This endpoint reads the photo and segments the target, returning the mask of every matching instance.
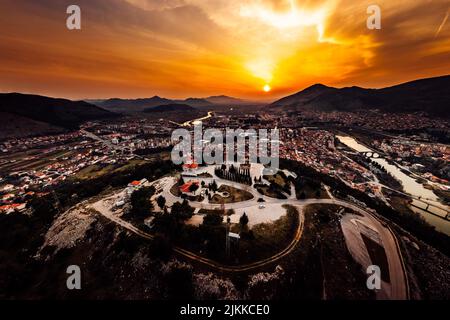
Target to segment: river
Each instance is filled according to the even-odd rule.
[[[416,181],[416,179],[406,174],[396,165],[388,163],[386,160],[380,157],[381,158],[371,159],[371,160],[381,165],[388,172],[402,184],[404,192],[425,200],[429,203],[440,208],[430,207],[429,210],[435,214],[432,214],[416,207],[426,208],[426,204],[417,200],[413,200],[414,206],[410,206],[411,210],[418,213],[430,224],[436,227],[436,229],[450,236],[450,222],[445,219],[446,213],[450,211],[450,207],[439,202],[439,198],[435,195],[433,191],[426,188],[421,184]],[[342,143],[354,150],[360,152],[375,152],[357,141],[353,137],[347,136],[336,136],[339,140]]]
[[[211,111],[209,111],[207,115],[203,117],[200,118],[187,121],[181,124],[183,126],[191,126],[191,125],[196,123],[210,118],[213,116],[213,112]]]

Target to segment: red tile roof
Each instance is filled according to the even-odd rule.
[[[192,164],[184,164],[183,167],[189,169],[196,169],[198,168],[198,164],[194,163],[190,163]]]
[[[183,193],[187,193],[191,191],[189,189],[190,187],[190,186],[194,184],[198,185],[199,183],[196,181],[191,181],[187,183],[186,183],[180,187],[180,189]]]

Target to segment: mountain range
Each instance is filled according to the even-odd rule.
[[[337,88],[326,86],[322,84],[316,84],[292,95],[285,97],[274,102],[266,107],[270,110],[281,110],[297,111],[308,110],[329,112],[330,111],[342,111],[377,110],[389,113],[403,113],[424,112],[431,116],[436,117],[450,118],[449,104],[450,100],[450,75],[438,77],[417,80],[390,87],[379,89],[369,89],[353,86],[354,87]]]
[[[105,110],[87,102],[83,101],[73,101],[65,99],[59,99],[42,96],[16,93],[0,93],[0,111],[1,117],[0,134],[0,138],[14,137],[59,132],[64,131],[64,129],[75,129],[82,123],[86,121],[113,118],[118,116],[118,114]]]
[[[122,114],[139,113],[153,117],[168,118],[172,116],[176,119],[188,120],[192,117],[204,116],[207,110],[223,108],[224,105],[246,104],[246,101],[224,96],[217,96],[203,99],[199,98],[190,98],[183,100],[172,100],[155,96],[151,98],[137,99],[121,99],[115,98],[104,100],[74,101],[31,94],[11,93],[0,93],[0,139],[14,138],[37,135],[58,133],[78,128],[81,123],[88,121],[116,118]]]
[[[137,99],[121,99],[115,98],[106,100],[74,101],[63,99],[59,99],[36,95],[15,93],[0,93],[0,139],[59,132],[64,130],[78,128],[80,124],[86,121],[108,119],[118,117],[122,114],[137,113],[144,115],[163,118],[174,114],[178,119],[182,115],[187,118],[205,114],[205,111],[221,111],[225,108],[240,108],[247,111],[256,105],[255,103],[226,96],[214,96],[206,98],[190,98],[183,100],[173,100],[155,96],[151,98]],[[405,113],[422,112],[434,117],[450,119],[450,75],[417,80],[381,89],[369,89],[358,87],[335,88],[321,84],[316,84],[294,94],[278,100],[264,107],[265,111],[276,112],[284,111],[299,112],[307,110],[328,112],[335,111],[378,111],[388,113]],[[260,110],[260,105],[255,111]]]
[[[167,105],[180,104],[189,106],[194,108],[206,110],[207,109],[213,109],[216,107],[243,105],[250,105],[255,103],[248,101],[222,95],[220,96],[213,96],[205,98],[189,98],[182,100],[162,98],[163,97],[155,96],[150,98],[130,99],[125,99],[115,98],[104,100],[91,100],[92,103],[98,106],[111,111],[121,113],[131,113],[142,112],[152,107]]]

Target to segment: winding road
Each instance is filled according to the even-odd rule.
[[[408,283],[403,260],[397,240],[391,229],[388,227],[373,213],[356,205],[346,201],[335,199],[308,199],[304,200],[290,199],[283,200],[279,199],[271,199],[275,202],[295,206],[299,213],[299,224],[295,236],[289,245],[283,250],[271,257],[249,264],[235,266],[225,265],[210,259],[204,257],[180,247],[173,247],[174,252],[182,256],[195,262],[200,263],[220,272],[229,272],[227,273],[255,271],[260,268],[274,264],[293,252],[300,241],[303,231],[305,218],[304,215],[304,208],[309,205],[316,204],[328,204],[341,206],[352,210],[360,214],[375,226],[379,235],[387,257],[391,282],[389,292],[382,297],[397,300],[409,298],[409,292]],[[146,239],[154,239],[153,235],[145,232],[119,217],[115,213],[111,211],[111,206],[105,203],[118,196],[116,194],[109,197],[90,204],[89,206],[113,222],[123,227],[133,233]],[[255,205],[256,199],[243,202],[225,205],[227,209],[239,207],[240,208],[250,207]],[[204,208],[204,204],[196,202],[191,202],[192,207],[200,207]],[[211,203],[210,208],[215,209],[220,207],[220,205],[212,205]]]

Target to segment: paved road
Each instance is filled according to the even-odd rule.
[[[385,251],[388,263],[390,278],[390,288],[383,288],[383,294],[378,296],[384,299],[402,300],[408,298],[408,287],[403,260],[400,249],[394,234],[390,228],[382,223],[376,216],[357,206],[350,203],[347,203],[340,200],[331,200],[330,204],[332,203],[349,208],[363,216],[376,230],[383,246]]]
[[[274,199],[281,203],[295,206],[299,211],[299,225],[293,240],[284,250],[269,258],[249,264],[237,266],[233,266],[225,265],[198,255],[185,249],[178,247],[173,248],[175,252],[185,257],[194,261],[208,266],[218,271],[227,272],[234,272],[251,271],[277,262],[292,252],[301,239],[304,223],[304,207],[313,204],[332,204],[337,205],[351,209],[369,219],[376,228],[378,232],[385,250],[388,262],[391,282],[391,294],[389,295],[391,299],[408,299],[408,288],[404,265],[400,250],[396,239],[392,231],[381,222],[375,215],[360,207],[345,201],[334,199],[310,199],[302,200],[290,199],[284,200]],[[146,239],[153,239],[152,235],[142,231],[137,228],[130,223],[122,219],[112,212],[109,206],[105,202],[117,196],[117,194],[108,198],[100,200],[90,205],[94,209],[107,218],[134,233]],[[239,204],[245,206],[253,206],[252,201],[247,201]],[[229,209],[233,204],[227,204],[225,209]]]
[[[275,255],[269,258],[249,264],[237,266],[229,266],[221,264],[215,261],[198,255],[185,249],[178,247],[173,248],[175,252],[185,257],[204,264],[219,271],[226,272],[235,272],[250,271],[267,265],[276,262],[290,253],[300,241],[303,230],[304,220],[303,208],[301,206],[298,208],[299,212],[299,224],[294,238],[286,248]],[[110,206],[105,203],[118,196],[116,193],[115,195],[98,201],[89,205],[92,208],[110,220],[116,223],[130,231],[146,239],[153,239],[154,236],[139,229],[130,223],[122,219],[110,210]]]

